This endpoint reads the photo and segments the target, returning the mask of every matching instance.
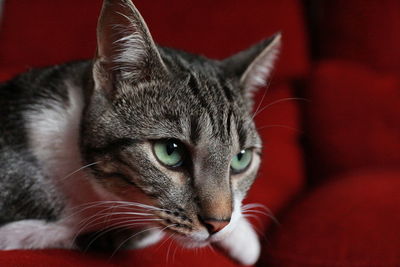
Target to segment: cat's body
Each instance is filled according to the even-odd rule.
[[[241,214],[241,202],[257,174],[261,144],[251,116],[251,91],[264,83],[272,66],[280,38],[276,36],[224,61],[216,61],[172,49],[155,46],[143,20],[130,1],[105,1],[98,29],[98,55],[94,61],[78,62],[30,71],[0,86],[0,249],[49,248],[75,248],[77,235],[104,230],[128,229],[135,233],[131,241],[133,247],[143,247],[158,241],[166,230],[172,232],[186,246],[216,245],[240,263],[250,264],[256,261],[260,250],[257,237],[251,226]]]

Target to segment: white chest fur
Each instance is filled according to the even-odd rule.
[[[69,103],[67,107],[55,102],[49,103],[48,107],[39,109],[37,111],[27,114],[29,124],[28,128],[31,148],[35,155],[39,160],[45,172],[51,179],[52,184],[58,187],[60,193],[64,194],[70,200],[74,202],[88,201],[87,197],[96,197],[88,191],[92,191],[90,184],[84,176],[83,172],[74,172],[82,166],[82,160],[80,155],[79,142],[80,123],[83,109],[84,101],[81,89],[66,81],[68,87]]]

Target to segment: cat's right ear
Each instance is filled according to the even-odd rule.
[[[158,50],[152,38],[145,22],[138,11],[130,0],[104,0],[97,28],[97,52],[94,64],[93,72],[95,87],[108,91],[115,90],[115,82],[128,79],[133,82],[138,82],[148,80],[166,71],[166,68],[162,60]]]
[[[267,39],[262,41],[257,44],[222,61],[222,65],[227,75],[236,77],[240,79],[240,82],[245,94],[252,97],[255,91],[259,88],[266,85],[267,81],[270,77],[273,67],[281,46],[281,33],[278,33]]]

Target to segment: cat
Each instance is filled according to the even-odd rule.
[[[242,216],[241,203],[256,177],[260,162],[261,141],[252,118],[253,93],[266,84],[281,45],[281,35],[277,34],[225,60],[213,60],[197,55],[156,45],[141,15],[130,0],[104,0],[97,28],[97,52],[93,61],[81,61],[28,71],[0,86],[0,250],[58,248],[75,249],[80,236],[90,233],[104,233],[124,229],[131,231],[118,247],[139,248],[154,244],[169,234],[185,247],[198,247],[212,244],[241,264],[254,264],[260,255],[260,243],[250,223]]]

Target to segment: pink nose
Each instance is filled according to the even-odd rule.
[[[230,220],[231,219],[224,219],[222,220],[218,219],[214,219],[210,218],[212,219],[205,219],[204,222],[205,226],[206,226],[208,231],[210,234],[214,234],[220,231],[229,224]]]

